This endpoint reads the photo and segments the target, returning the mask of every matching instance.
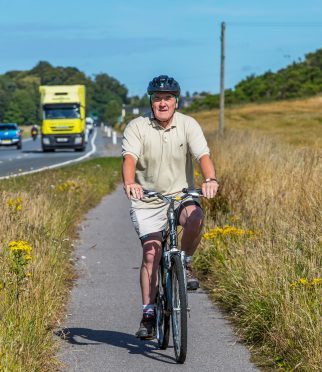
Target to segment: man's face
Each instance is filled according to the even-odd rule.
[[[167,93],[156,93],[151,96],[152,107],[154,115],[157,120],[161,122],[165,122],[169,121],[172,117],[176,108],[177,104],[176,98],[174,95]]]

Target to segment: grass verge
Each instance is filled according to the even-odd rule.
[[[320,150],[312,148],[303,149],[276,143],[258,132],[247,133],[239,130],[230,130],[223,139],[216,138],[212,144],[214,156],[221,184],[219,195],[216,199],[204,202],[207,218],[207,224],[201,248],[195,258],[194,265],[214,300],[221,304],[229,313],[235,324],[239,335],[260,354],[266,356],[267,366],[289,370],[300,370],[307,371],[320,370],[322,364],[321,311],[322,280],[321,275],[322,260],[321,247],[321,207],[322,203]]]
[[[281,101],[262,104],[255,103],[233,107],[225,108],[225,126],[228,130],[249,131],[256,131],[274,138],[274,140],[289,144],[295,147],[301,147],[322,148],[322,116],[321,112],[322,100],[322,96],[305,99]],[[196,113],[192,115],[202,124],[205,131],[208,136],[212,135],[217,127],[218,117],[218,110],[213,110]]]
[[[96,205],[102,196],[113,190],[120,179],[121,158],[99,158],[68,167],[4,181],[0,182],[0,195],[2,207],[2,213],[0,217],[0,370],[15,371],[23,371],[55,370],[58,362],[55,358],[56,347],[52,335],[52,330],[63,311],[66,300],[66,290],[73,276],[70,261],[76,229],[85,212]]]

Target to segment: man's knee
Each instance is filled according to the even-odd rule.
[[[188,218],[189,222],[194,225],[201,226],[203,222],[204,216],[202,209],[200,207],[196,206],[195,210],[193,211],[192,212]]]
[[[143,239],[141,239],[143,250],[143,262],[146,264],[153,264],[156,258],[159,259],[161,252],[161,246],[162,236],[161,232],[157,232],[159,233],[154,233],[150,234],[146,237]]]
[[[186,230],[186,228],[190,230],[199,230],[202,228],[203,222],[204,217],[202,209],[198,206],[194,205],[195,206],[189,206],[185,212],[180,218],[180,223]]]

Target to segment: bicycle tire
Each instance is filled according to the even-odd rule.
[[[171,309],[172,328],[174,349],[175,353],[176,361],[181,364],[185,362],[187,351],[187,294],[184,279],[183,267],[180,255],[175,255],[172,257],[171,268],[171,286],[172,290]]]
[[[168,312],[168,307],[164,288],[162,278],[162,268],[160,264],[158,271],[158,292],[156,302],[156,329],[157,337],[159,348],[163,350],[167,349],[169,343],[170,327],[170,315],[166,312]]]

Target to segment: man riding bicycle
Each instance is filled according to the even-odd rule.
[[[136,336],[142,339],[152,339],[155,334],[155,301],[157,290],[157,273],[162,251],[162,232],[166,229],[167,221],[167,205],[156,199],[144,198],[143,189],[153,190],[168,195],[177,195],[184,188],[194,188],[193,157],[199,162],[204,181],[202,185],[203,197],[212,198],[217,194],[218,184],[215,178],[215,171],[213,163],[210,158],[208,146],[201,128],[195,119],[177,112],[180,87],[177,81],[165,75],[156,76],[149,84],[147,91],[150,97],[151,113],[132,120],[127,126],[124,132],[122,148],[123,162],[123,179],[125,192],[131,201],[131,207],[130,214],[134,227],[140,238],[143,250],[143,256],[140,274],[140,279],[143,307],[143,316]],[[183,228],[181,243],[181,248],[186,254],[187,285],[190,290],[196,290],[200,286],[191,269],[191,258],[196,250],[200,241],[203,222],[203,212],[197,200],[192,198],[185,201],[177,210],[177,216],[179,223]]]

